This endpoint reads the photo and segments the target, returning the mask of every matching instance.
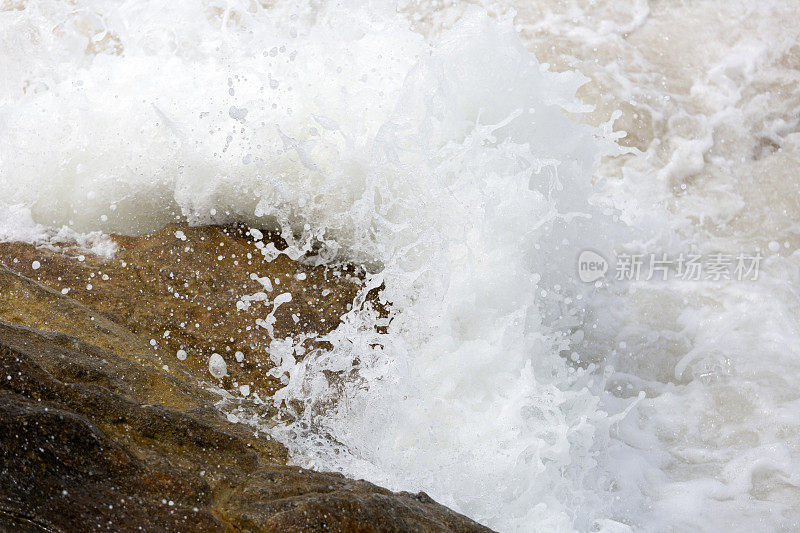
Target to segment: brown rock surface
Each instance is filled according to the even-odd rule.
[[[135,333],[140,346],[132,353],[153,352],[158,365],[188,371],[198,378],[231,389],[233,384],[248,385],[262,396],[271,395],[279,385],[277,378],[267,376],[267,371],[275,365],[268,357],[271,340],[290,336],[299,341],[306,337],[299,352],[325,346],[315,338],[334,329],[360,289],[360,280],[353,268],[333,269],[307,266],[281,255],[268,262],[257,246],[285,248],[279,237],[267,233],[257,242],[244,228],[211,226],[194,228],[184,226],[168,226],[156,233],[139,237],[112,236],[119,249],[111,260],[73,248],[55,249],[38,248],[24,243],[0,243],[0,263],[82,303],[107,319]],[[30,294],[9,293],[0,281],[0,319],[84,337],[71,320],[62,320],[62,311],[52,312],[40,306],[30,322],[18,316]],[[214,353],[219,353],[226,361],[229,377],[218,381],[208,372],[208,359]],[[286,293],[292,294],[292,300],[275,309],[272,337],[266,328],[257,325],[256,321],[268,319],[276,296]],[[236,308],[241,297],[260,292],[269,300],[250,302],[247,309]],[[269,292],[255,277],[268,280],[273,289]],[[188,353],[185,361],[179,361],[176,355],[179,349]],[[244,359],[240,364],[235,358],[236,351],[242,352]],[[107,348],[105,344],[83,339]]]
[[[250,350],[243,366],[234,365],[230,354],[241,346],[243,326],[264,311],[255,306],[236,315],[237,296],[262,286],[246,285],[251,270],[274,278],[283,275],[293,294],[306,294],[308,299],[276,313],[275,336],[299,335],[302,327],[320,333],[332,328],[356,291],[357,284],[320,267],[313,269],[283,258],[267,263],[254,253],[242,269],[188,262],[212,255],[216,245],[241,259],[254,244],[239,233],[219,228],[183,229],[188,241],[174,238],[175,228],[139,240],[119,238],[120,251],[112,261],[88,255],[78,262],[78,250],[43,250],[16,243],[0,243],[0,260],[12,267],[0,269],[0,531],[486,531],[481,526],[419,494],[393,493],[362,481],[286,466],[286,448],[248,425],[231,423],[213,404],[220,397],[198,385],[198,378],[209,381],[206,353],[212,349],[225,356],[232,374],[222,385],[249,379],[266,390],[271,383],[257,380],[261,368],[272,364],[258,355],[269,339],[261,328],[252,330],[248,340],[259,348]],[[179,328],[187,315],[203,321],[201,328]],[[319,305],[311,305],[325,288],[335,297]],[[178,253],[171,238],[193,249],[189,257]],[[184,283],[185,299],[173,297],[170,288]],[[179,362],[173,352],[181,347],[192,355]],[[36,276],[49,287],[22,276],[13,270]],[[291,320],[292,314],[306,313],[301,321]],[[148,341],[160,332],[155,349]],[[300,271],[307,273],[304,281],[293,275]],[[93,288],[79,290],[88,279]],[[68,297],[60,289],[72,287]]]

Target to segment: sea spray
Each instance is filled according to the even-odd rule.
[[[280,230],[294,258],[314,249],[317,262],[349,261],[365,265],[368,275],[361,299],[328,340],[334,349],[296,358],[292,343],[277,338],[271,356],[287,386],[275,396],[284,405],[303,405],[296,421],[281,431],[297,462],[365,477],[397,489],[421,490],[486,523],[508,530],[534,523],[569,528],[610,516],[604,493],[611,480],[598,455],[609,443],[607,418],[593,374],[563,358],[582,322],[584,288],[577,286],[573,274],[575,251],[589,245],[602,250],[621,226],[591,202],[590,176],[600,156],[614,149],[612,137],[572,119],[586,109],[573,95],[586,78],[574,73],[551,74],[522,45],[509,19],[494,21],[476,8],[433,43],[427,42],[390,9],[330,6],[286,16],[236,3],[194,11],[177,26],[170,24],[174,7],[129,4],[83,12],[45,3],[4,19],[7,39],[19,54],[31,54],[50,67],[32,61],[19,64],[3,95],[0,119],[8,132],[0,142],[4,208],[29,213],[30,223],[86,231],[144,232],[181,218],[196,224],[238,222]],[[59,35],[78,48],[81,32],[93,43],[111,35],[116,45],[92,54],[57,52]],[[378,313],[362,297],[375,287],[390,312],[384,332],[375,330]],[[41,33],[58,19],[66,31],[43,42],[29,41],[31,26]],[[324,377],[332,372],[342,377],[334,385]]]
[[[349,245],[366,249],[376,266],[361,294],[381,286],[380,298],[391,310],[385,334],[375,331],[377,312],[368,305],[345,316],[345,323],[326,337],[334,349],[309,353],[288,372],[289,384],[274,397],[288,405],[304,405],[283,436],[299,463],[371,479],[397,489],[426,490],[445,503],[504,530],[525,529],[528,524],[557,529],[586,526],[612,516],[614,473],[597,459],[616,445],[608,439],[611,422],[601,406],[602,384],[583,368],[572,365],[560,355],[571,348],[569,338],[583,327],[583,288],[576,286],[573,268],[577,250],[590,244],[601,247],[624,231],[621,224],[591,205],[590,175],[599,155],[611,147],[598,130],[580,125],[565,114],[581,110],[573,96],[583,79],[577,75],[548,73],[522,46],[508,21],[495,22],[475,11],[431,47],[430,55],[411,68],[392,114],[378,132],[365,173],[366,187],[353,212],[368,215],[366,242]]]

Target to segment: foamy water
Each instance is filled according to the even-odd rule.
[[[275,401],[304,406],[288,413],[296,420],[270,430],[290,447],[295,463],[367,479],[393,489],[420,491],[500,531],[796,530],[800,524],[800,261],[797,219],[800,148],[800,9],[791,2],[539,2],[517,6],[420,3],[394,5],[109,2],[5,3],[0,18],[0,238],[45,243],[77,238],[102,254],[113,253],[103,232],[142,233],[181,218],[196,224],[238,222],[281,229],[295,258],[321,244],[316,262],[361,262],[370,272],[363,294],[380,285],[392,311],[384,334],[376,331],[377,312],[358,304],[328,339],[334,348],[296,361],[292,340],[276,339],[271,354],[286,385]],[[764,256],[758,281],[648,281],[586,285],[576,275],[577,254],[588,247],[606,257],[632,250],[656,253],[757,252]]]

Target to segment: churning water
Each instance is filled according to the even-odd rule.
[[[296,359],[292,339],[277,339],[272,354],[285,385],[275,400],[294,407],[293,421],[273,429],[301,465],[341,472],[399,490],[424,490],[439,501],[501,531],[797,530],[800,520],[800,8],[795,1],[538,1],[518,5],[439,2],[390,3],[223,1],[4,1],[0,9],[0,238],[44,242],[77,238],[100,253],[113,254],[104,232],[143,233],[182,218],[196,224],[240,222],[281,229],[293,258],[314,249],[315,261],[363,263],[369,272],[362,296],[377,286],[392,309],[388,321],[358,304],[328,339],[333,349]],[[757,277],[650,275],[621,271],[625,254],[676,258],[692,253],[711,269],[709,258],[759,257]],[[597,284],[580,281],[577,257],[588,248],[609,269]]]

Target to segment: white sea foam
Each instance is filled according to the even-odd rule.
[[[424,490],[443,503],[502,531],[662,529],[787,527],[797,518],[799,426],[796,415],[800,303],[792,288],[798,276],[795,180],[798,143],[792,96],[774,97],[779,117],[767,114],[759,83],[788,84],[795,55],[783,25],[797,13],[777,2],[774,11],[732,2],[731,12],[759,22],[759,27],[702,34],[713,53],[700,59],[683,49],[702,32],[669,21],[711,21],[717,4],[649,6],[646,1],[523,4],[516,18],[495,4],[490,12],[460,4],[410,4],[399,16],[392,6],[237,2],[93,2],[73,4],[44,1],[0,11],[0,225],[0,239],[48,244],[76,237],[103,244],[103,232],[142,233],[181,218],[196,224],[238,222],[281,230],[295,259],[319,243],[317,262],[355,261],[370,273],[353,310],[328,338],[333,350],[308,354],[298,363],[293,339],[275,339],[270,354],[286,386],[275,397],[305,408],[275,433],[289,446],[297,463],[365,478],[399,490]],[[679,251],[690,244],[735,249],[774,242],[786,247],[768,260],[759,283],[645,285],[597,291],[576,277],[575,259],[585,247],[604,255],[621,243]],[[379,286],[392,311],[385,333],[376,332],[377,313],[362,304],[367,291]],[[260,295],[242,295],[240,305],[264,305],[263,324],[284,295],[267,280]],[[622,155],[605,120],[631,132],[621,143],[641,151]],[[763,186],[781,207],[770,216]],[[348,375],[348,380],[329,382],[325,370]],[[537,62],[526,46],[559,71],[558,75]],[[593,111],[574,96],[576,92],[598,106]],[[733,145],[753,156],[740,163]],[[686,72],[677,67],[685,56],[694,61]]]

